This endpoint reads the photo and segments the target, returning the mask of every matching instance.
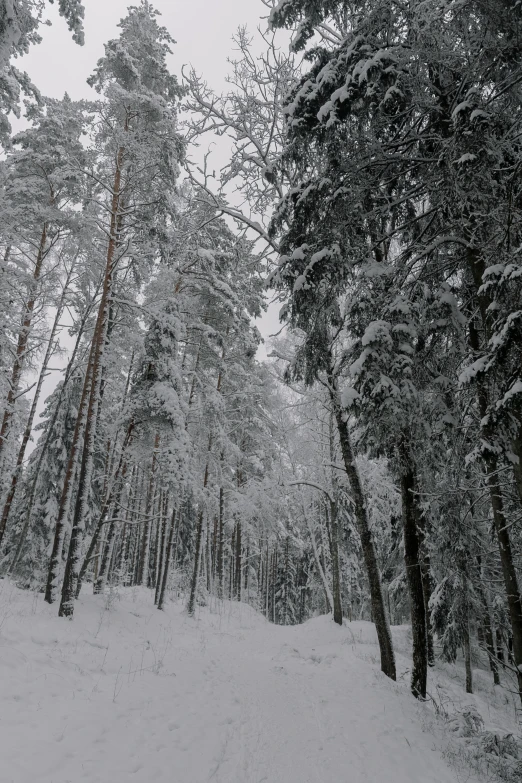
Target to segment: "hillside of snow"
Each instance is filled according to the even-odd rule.
[[[196,619],[188,618],[181,605],[170,603],[164,613],[154,609],[149,591],[131,588],[106,597],[82,596],[72,623],[59,618],[39,594],[21,591],[5,580],[0,583],[0,674],[3,695],[0,704],[1,783],[208,783],[456,783],[460,778],[454,765],[448,765],[448,743],[454,742],[430,703],[419,704],[409,695],[406,651],[409,633],[403,628],[395,629],[400,678],[396,685],[379,672],[373,626],[368,623],[349,623],[341,628],[324,616],[295,627],[272,626],[246,605],[223,602],[199,609]],[[509,705],[493,707],[481,697],[464,697],[462,684],[440,669],[433,682],[441,701],[471,700],[489,721],[509,729]],[[467,773],[468,783],[478,779]]]

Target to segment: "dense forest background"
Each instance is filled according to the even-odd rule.
[[[17,58],[38,42],[45,2],[10,0],[0,5],[0,132],[4,153],[0,166],[0,555],[1,574],[25,588],[41,590],[62,616],[71,618],[81,589],[100,593],[118,586],[147,586],[159,610],[171,594],[184,598],[190,615],[211,596],[248,602],[275,624],[297,624],[318,613],[374,621],[377,630],[382,672],[396,679],[390,624],[412,623],[411,692],[425,699],[429,669],[437,654],[450,662],[464,654],[467,692],[472,692],[472,651],[482,649],[495,682],[522,696],[522,117],[522,8],[520,0],[353,0],[286,0],[261,2],[258,34],[237,29],[226,92],[216,93],[205,75],[187,68],[175,77],[166,66],[173,40],[149,1],[131,7],[90,76],[92,100],[45,98],[17,66]],[[268,360],[257,359],[262,338],[256,325],[269,300],[278,301],[282,331],[267,344]],[[62,0],[58,7],[78,45],[83,42],[83,8],[79,0]],[[52,393],[42,400],[43,382],[56,365],[63,369]],[[25,128],[13,134],[10,122],[24,104]],[[211,154],[214,143],[227,158],[216,170]]]

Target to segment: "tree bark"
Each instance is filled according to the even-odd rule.
[[[55,526],[55,531],[47,578],[45,594],[45,602],[54,603],[60,564],[61,554],[65,530],[65,523],[72,494],[77,453],[86,413],[89,396],[91,388],[93,351],[92,346],[84,379],[83,388],[67,463],[57,519]]]
[[[269,549],[269,543],[267,537],[266,561],[265,566],[265,617],[269,620],[269,601],[270,579],[270,570],[269,566],[270,562]]]
[[[420,557],[420,547],[414,471],[407,451],[407,447],[403,441],[400,445],[401,467],[401,488],[404,546],[404,554],[411,609],[411,619],[413,643],[413,656],[411,680],[411,691],[416,698],[426,699],[428,652],[426,615]]]
[[[154,507],[154,500],[155,478],[157,459],[157,454],[159,447],[160,436],[157,432],[155,439],[151,470],[145,510],[145,514],[139,560],[137,584],[147,586],[150,545],[151,519]]]
[[[176,542],[178,533],[180,513],[176,511],[176,507],[174,507],[172,513],[166,551],[165,554],[165,561],[162,575],[160,592],[159,594],[157,606],[159,610],[163,610],[168,579],[169,572],[172,558],[172,551]]]
[[[342,455],[354,505],[356,522],[361,544],[369,585],[373,620],[376,628],[380,650],[381,664],[381,671],[393,680],[396,680],[396,667],[389,621],[386,614],[379,571],[373,538],[370,528],[366,503],[352,448],[348,424],[342,410],[336,379],[331,372],[328,380],[330,397],[339,434]]]
[[[242,589],[242,536],[241,523],[238,521],[236,525],[236,538],[235,542],[236,546],[235,551],[235,581],[234,596],[237,601],[241,601]]]
[[[332,563],[332,577],[333,619],[337,624],[342,625],[343,620],[341,593],[339,553],[338,532],[337,504],[332,498],[329,503],[330,523],[330,547]]]
[[[433,588],[432,583],[430,559],[425,553],[421,558],[421,573],[426,619],[427,647],[427,659],[429,668],[435,666],[435,658],[433,632],[429,607],[429,602],[431,598]]]
[[[471,649],[469,627],[468,621],[465,624],[463,639],[463,645],[465,665],[466,682],[465,687],[466,693],[471,694],[473,693],[473,679],[472,670]]]
[[[201,554],[201,545],[204,515],[204,511],[201,507],[198,517],[196,532],[196,540],[194,564],[189,600],[187,610],[190,617],[194,614],[197,595],[197,590],[199,574]],[[204,474],[203,487],[203,491],[207,487],[209,475],[209,462],[207,458]],[[216,390],[220,394],[223,375],[222,367],[220,368],[217,379]],[[189,400],[189,407],[193,399],[194,389],[195,370]],[[212,445],[212,432],[209,436],[207,452],[210,456]],[[225,355],[225,343],[223,346],[221,360],[223,362]],[[198,349],[198,356],[196,362],[196,368],[198,363],[200,353]],[[229,333],[229,327],[226,328],[226,337]]]
[[[333,498],[329,498],[330,526],[330,545],[332,565],[333,618],[337,624],[342,625],[343,619],[341,592],[341,581],[339,547],[338,514],[338,489],[336,476],[332,475]],[[336,458],[336,451],[334,439],[334,430],[335,424],[333,411],[331,411],[329,418],[329,448],[331,465],[335,464]]]
[[[91,476],[94,440],[98,415],[99,395],[102,376],[102,356],[107,330],[113,279],[121,225],[120,219],[121,178],[124,154],[124,149],[120,146],[117,155],[111,207],[110,230],[101,300],[92,342],[89,362],[92,378],[88,378],[89,373],[86,374],[84,389],[89,397],[85,426],[83,447],[69,548],[62,588],[59,616],[72,618],[74,611],[74,600],[79,569],[80,551]]]
[[[199,575],[201,555],[201,545],[203,529],[204,513],[203,507],[201,507],[198,516],[196,531],[195,551],[194,560],[194,567],[192,576],[190,593],[187,611],[190,616],[194,615],[197,596],[197,591]],[[209,463],[208,458],[205,467],[203,485],[203,490],[205,490],[208,484],[209,472]],[[209,435],[208,447],[207,451],[210,453],[212,445],[212,435]],[[218,390],[219,392],[220,382],[218,379]],[[219,378],[222,378],[220,373]]]
[[[187,611],[190,616],[194,615],[197,596],[197,591],[199,576],[201,553],[201,548],[204,514],[204,510],[200,508],[196,529],[195,553],[194,560],[194,564],[189,600],[187,608]]]
[[[222,599],[224,595],[224,552],[225,536],[224,513],[224,491],[223,487],[220,487],[219,492],[219,512],[218,535],[217,567],[218,577],[218,596]]]
[[[163,574],[163,570],[165,567],[165,553],[166,543],[167,521],[168,502],[169,498],[168,493],[165,493],[162,516],[161,514],[161,525],[159,547],[159,556],[156,579],[155,602],[156,606],[158,603],[161,589]]]

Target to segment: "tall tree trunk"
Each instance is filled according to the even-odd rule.
[[[77,484],[77,491],[66,563],[62,585],[59,615],[72,619],[74,612],[74,604],[80,567],[81,546],[91,480],[95,429],[98,410],[98,397],[101,379],[96,355],[94,351],[94,360],[91,366],[92,378],[91,377],[89,400],[86,413],[82,453]],[[72,482],[68,491],[72,495]],[[87,378],[84,385],[88,385]]]
[[[249,597],[248,591],[249,587],[249,573],[250,551],[250,546],[248,542],[247,544],[245,556],[246,560],[244,568],[244,591],[246,594],[246,599],[248,603]]]
[[[158,604],[162,584],[163,570],[166,567],[165,564],[166,535],[167,531],[167,518],[169,499],[169,495],[166,491],[161,518],[161,523],[159,547],[159,557],[157,569],[156,582],[155,599],[154,604]]]
[[[189,600],[187,610],[190,617],[194,614],[197,595],[197,590],[200,566],[201,552],[201,544],[203,528],[204,512],[202,507],[198,515],[198,520],[196,530],[196,538],[194,564]],[[207,487],[209,475],[209,462],[207,458],[204,474],[203,491]],[[217,379],[216,390],[219,396],[221,389],[222,379],[223,375],[222,368],[220,368]],[[195,367],[194,375],[189,398],[189,406],[191,405],[194,393]],[[208,443],[208,453],[210,454],[212,446],[212,433],[210,433]],[[223,363],[225,355],[225,343],[223,346],[221,359]],[[196,368],[199,360],[200,351],[198,349],[198,356],[196,362]],[[229,333],[229,327],[226,328],[227,337]]]
[[[278,549],[276,545],[273,552],[272,561],[272,592],[271,596],[272,606],[271,605],[272,613],[272,621],[275,625],[276,623],[277,616],[276,611],[276,587],[277,579],[278,557]]]
[[[108,326],[108,320],[111,304],[112,285],[115,268],[117,250],[121,225],[120,217],[121,177],[124,154],[123,147],[120,147],[117,154],[111,209],[109,241],[107,251],[106,264],[101,299],[91,347],[89,364],[91,368],[91,379],[87,371],[83,389],[88,391],[89,400],[86,417],[83,446],[69,548],[62,588],[59,616],[72,618],[74,611],[74,600],[79,569],[80,553],[92,469],[94,441],[98,416],[99,396],[102,377],[102,357]]]
[[[424,555],[421,560],[421,573],[426,619],[427,647],[427,659],[429,668],[435,666],[435,657],[433,631],[429,606],[430,601],[433,589],[430,560],[429,555]]]
[[[341,593],[341,581],[339,547],[338,516],[338,489],[336,476],[332,475],[332,484],[334,497],[329,499],[330,529],[330,545],[332,565],[333,618],[337,624],[342,625],[343,619]],[[334,412],[331,410],[329,418],[329,453],[331,464],[334,465],[336,461],[336,453],[334,437],[334,429],[335,425]]]
[[[201,554],[201,545],[203,530],[204,510],[201,506],[198,516],[196,531],[195,551],[194,560],[194,567],[191,582],[191,586],[187,611],[190,616],[194,615],[197,596],[197,590],[199,577]],[[205,467],[203,485],[203,490],[205,490],[208,484],[209,472],[209,462],[207,457],[207,462]],[[209,435],[208,448],[207,450],[209,454],[212,446],[212,435]]]
[[[150,548],[151,554],[148,581],[148,586],[155,590],[156,586],[156,579],[159,554],[159,547],[158,549],[160,535],[164,489],[160,486],[156,494],[155,504],[153,508],[153,518],[151,521],[151,537]]]
[[[137,554],[139,549],[140,535],[140,517],[145,479],[144,471],[140,470],[139,466],[136,466],[135,485],[132,505],[129,505],[130,533],[127,560],[127,582],[128,586],[134,586],[137,569]]]
[[[427,547],[427,521],[426,517],[415,498],[415,503],[419,545],[419,555],[426,621],[427,657],[428,666],[432,668],[435,664],[434,642],[429,604],[433,590],[433,584],[430,558]]]
[[[26,304],[21,329],[19,335],[10,381],[9,388],[0,431],[0,467],[1,469],[5,448],[7,443],[15,405],[19,390],[19,386],[23,370],[31,327],[34,308],[36,301],[37,285],[40,278],[43,264],[46,254],[47,232],[48,228],[47,223],[44,223],[40,239],[28,300]],[[1,543],[5,530],[0,527],[0,543]]]
[[[194,615],[197,596],[197,590],[199,577],[201,554],[201,545],[203,530],[204,510],[201,508],[198,514],[198,519],[196,529],[195,554],[194,559],[194,564],[189,600],[187,608],[187,611],[190,616]]]
[[[337,505],[336,500],[330,499],[329,504],[330,530],[330,548],[332,563],[332,586],[333,608],[333,619],[337,624],[342,625],[343,619],[341,596],[340,568],[339,557],[338,528]]]
[[[234,596],[237,601],[241,601],[242,583],[242,536],[241,523],[238,521],[236,525],[235,570],[235,581]]]
[[[401,466],[402,470],[401,479],[401,488],[404,546],[404,554],[411,609],[411,619],[413,643],[413,658],[411,680],[411,691],[416,698],[426,699],[428,652],[426,615],[420,557],[420,547],[418,523],[418,513],[414,472],[406,445],[403,441],[400,445]]]
[[[270,566],[269,543],[267,537],[266,561],[265,568],[265,617],[269,620],[269,605],[270,583]]]
[[[215,582],[217,574],[217,565],[218,545],[219,525],[219,521],[218,516],[214,516],[213,525],[211,548],[211,558],[212,580],[213,584]]]
[[[363,491],[352,448],[348,423],[342,408],[336,379],[332,372],[329,377],[329,388],[331,401],[339,434],[342,455],[354,505],[356,522],[361,544],[370,591],[372,614],[376,629],[379,644],[381,661],[381,671],[392,679],[396,680],[396,667],[389,621],[386,614],[380,576],[372,533],[370,529],[367,506]]]
[[[92,380],[92,362],[94,354],[91,346],[80,402],[67,463],[56,523],[51,554],[48,571],[45,594],[45,602],[54,603],[60,566],[62,546],[64,541],[66,516],[69,510],[73,487],[77,456],[82,430],[84,426]]]
[[[206,547],[206,583],[207,591],[209,595],[212,593],[212,548],[210,526],[210,522],[211,521],[207,520]]]
[[[159,610],[163,610],[168,581],[168,577],[174,548],[176,544],[179,528],[180,511],[176,512],[176,507],[174,506],[171,519],[165,557],[164,565],[161,582],[160,592],[158,598],[157,606]]]
[[[146,503],[140,554],[137,584],[147,586],[150,546],[150,542],[151,526],[152,522],[151,517],[153,514],[154,504],[155,477],[160,437],[157,432],[155,439],[150,476]]]
[[[229,597],[229,600],[232,600],[234,594],[235,578],[235,550],[236,530],[236,526],[234,526],[232,533],[230,548],[229,565],[229,589],[228,593]]]
[[[224,512],[224,491],[223,487],[220,487],[219,492],[219,511],[218,534],[217,568],[218,576],[218,595],[221,600],[224,596],[224,559],[225,537]]]
[[[466,693],[471,694],[473,693],[473,680],[472,669],[471,650],[469,626],[469,622],[466,618],[463,634],[463,646],[465,665],[465,670],[466,680],[465,687]]]

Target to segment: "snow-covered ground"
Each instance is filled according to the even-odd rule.
[[[118,596],[93,597],[85,590],[72,623],[56,618],[56,608],[47,606],[40,595],[21,591],[5,580],[0,585],[0,780],[4,783],[154,783],[434,783],[457,783],[457,771],[446,762],[444,751],[451,739],[430,704],[419,705],[408,693],[407,658],[399,657],[400,680],[396,685],[382,675],[375,663],[377,653],[371,624],[352,623],[340,628],[323,616],[296,627],[273,627],[247,606],[223,602],[199,610],[196,619],[187,618],[182,606],[171,603],[163,614],[155,609],[148,591],[128,589]],[[465,697],[460,683],[439,670],[436,681],[449,701],[471,699],[482,711],[494,709],[485,719],[498,723],[509,719],[509,710],[490,708],[482,697]],[[398,648],[408,646],[406,629],[396,629]]]

